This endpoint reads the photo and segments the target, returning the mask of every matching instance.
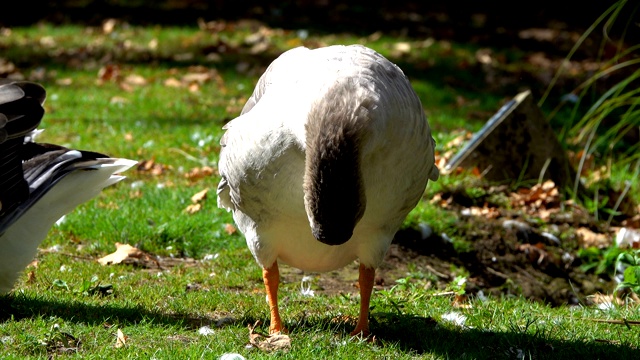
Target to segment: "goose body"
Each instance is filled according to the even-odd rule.
[[[0,168],[0,294],[9,292],[20,274],[37,253],[37,249],[55,222],[81,204],[95,197],[106,187],[121,181],[125,177],[117,174],[131,168],[137,162],[128,159],[114,158],[94,152],[71,149],[51,144],[33,142],[34,130],[38,125],[44,112],[42,107],[45,97],[45,89],[35,83],[2,81],[0,85],[0,136]]]
[[[282,331],[282,327],[277,308],[278,261],[306,271],[328,271],[340,268],[358,259],[360,263],[361,313],[355,333],[368,334],[367,314],[374,274],[401,223],[423,194],[428,179],[437,180],[439,171],[434,164],[434,143],[421,103],[404,74],[398,67],[373,50],[359,45],[327,47],[313,50],[301,47],[287,51],[273,62],[259,80],[240,116],[227,124],[218,166],[222,179],[218,189],[218,205],[231,211],[238,227],[245,236],[250,251],[261,266],[271,306],[271,332]]]

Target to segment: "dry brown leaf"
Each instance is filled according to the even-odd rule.
[[[147,45],[149,49],[154,50],[156,50],[158,46],[158,39],[156,38],[154,38],[150,40]]]
[[[56,84],[62,86],[68,86],[72,84],[73,82],[74,81],[70,78],[62,78],[56,80]]]
[[[623,220],[622,223],[623,226],[638,229],[640,229],[640,206],[639,204],[637,211],[637,215],[634,216],[628,219]]]
[[[99,70],[98,75],[98,83],[100,84],[104,82],[117,80],[120,76],[120,68],[116,65],[106,65]]]
[[[114,30],[116,26],[117,22],[117,20],[112,18],[108,18],[110,19],[106,19],[103,23],[102,28],[103,33],[107,35],[111,34]]]
[[[110,104],[124,104],[129,102],[129,100],[125,98],[117,96],[115,96],[110,99]]]
[[[619,305],[623,305],[625,301],[617,297],[612,294],[608,294],[596,293],[592,295],[588,295],[587,298],[594,304],[598,305],[602,304],[607,305],[614,305],[612,304]]]
[[[140,258],[140,257],[144,256],[144,252],[132,246],[127,244],[123,244],[116,242],[115,244],[116,248],[115,252],[108,255],[97,260],[101,265],[116,264],[120,263],[130,257]]]
[[[249,325],[249,343],[253,346],[263,351],[268,352],[277,351],[279,350],[286,351],[290,350],[291,346],[291,341],[289,336],[281,333],[277,333],[269,335],[265,335],[255,332],[255,327],[260,322],[256,322],[253,326]]]
[[[137,167],[137,171],[142,172],[148,173],[155,176],[158,176],[162,174],[171,167],[158,163],[157,164],[153,158],[149,160],[140,161]]]
[[[576,153],[572,152],[573,151],[568,151],[568,156],[569,160],[576,169],[579,168],[581,169],[581,176],[587,176],[591,172],[593,168],[594,158],[592,154],[587,154],[586,158],[584,155],[584,150],[581,150]],[[585,157],[584,161],[581,167],[579,165],[583,157]]]
[[[164,83],[165,86],[170,87],[178,88],[183,86],[182,82],[177,79],[173,77],[172,77],[165,80]]]
[[[188,84],[195,83],[202,84],[213,79],[214,75],[212,72],[205,72],[203,73],[191,73],[185,74],[182,78],[182,82]]]
[[[471,133],[466,132],[462,134],[458,136],[457,136],[445,144],[444,147],[446,149],[455,149],[461,147],[469,138],[469,134]]]
[[[456,294],[452,302],[452,307],[456,308],[460,308],[469,309],[473,307],[469,302],[468,300],[469,300],[467,295],[462,295]]]
[[[191,204],[186,207],[184,211],[189,214],[193,214],[199,212],[202,208],[202,204],[198,203],[194,204]]]
[[[529,189],[525,188],[518,189],[517,191],[510,194],[511,203],[514,208],[520,209],[526,213],[532,215],[537,216],[544,220],[548,220],[551,214],[560,211],[560,193],[552,180],[548,180],[543,183],[535,185]]]
[[[129,92],[133,92],[134,90],[134,86],[129,83],[125,82],[121,82],[120,81],[119,86],[123,91]]]
[[[224,227],[225,228],[225,232],[229,235],[235,234],[237,230],[236,228],[233,224],[227,223],[226,223]]]
[[[393,45],[393,52],[397,55],[402,55],[410,53],[412,48],[411,44],[407,42],[398,42],[394,44]]]
[[[444,169],[446,166],[449,158],[447,157],[436,154],[435,157],[435,162],[436,166],[440,169]]]
[[[576,230],[579,240],[580,244],[583,248],[595,247],[598,248],[604,248],[610,246],[612,242],[611,238],[605,234],[600,233],[596,233],[589,229],[584,227],[581,227]]]
[[[357,318],[356,320],[353,316],[345,315],[339,315],[333,318],[329,321],[333,324],[337,324],[340,325],[345,324],[355,326],[356,322]]]
[[[116,336],[116,342],[114,346],[117,348],[125,347],[128,336],[124,335],[124,333],[120,330],[122,329],[117,329]]]
[[[35,271],[32,270],[28,272],[27,277],[27,281],[25,281],[29,284],[33,284],[36,280],[36,278]]]
[[[481,207],[477,207],[473,206],[467,209],[468,210],[468,214],[473,216],[482,217],[489,219],[494,219],[500,217],[500,213],[498,209],[494,207],[488,207],[485,203],[485,206]]]
[[[125,83],[132,86],[142,86],[147,84],[147,82],[145,78],[139,75],[135,74],[129,74],[124,80]]]
[[[194,203],[198,203],[201,202],[206,199],[209,189],[207,188],[204,189],[198,192],[191,197],[191,201]]]
[[[212,167],[206,166],[202,166],[204,167],[197,167],[192,169],[183,176],[188,179],[194,181],[202,178],[210,176],[214,174],[214,170]]]

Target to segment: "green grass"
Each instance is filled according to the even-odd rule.
[[[261,319],[263,332],[269,319],[259,267],[251,256],[240,233],[229,234],[224,226],[233,222],[229,213],[217,208],[214,194],[219,178],[215,175],[193,181],[183,176],[197,166],[216,164],[222,125],[237,114],[265,66],[282,50],[298,45],[364,43],[392,58],[406,70],[423,102],[441,148],[450,131],[461,128],[473,131],[482,126],[482,121],[468,121],[469,113],[495,111],[502,98],[494,94],[468,92],[461,94],[472,101],[464,107],[454,105],[460,92],[443,84],[440,72],[454,71],[456,62],[473,61],[473,48],[453,43],[453,56],[439,44],[412,53],[411,57],[393,56],[393,43],[406,40],[415,46],[419,41],[384,37],[372,40],[346,35],[312,35],[306,40],[297,39],[295,32],[281,31],[271,38],[266,52],[248,56],[244,38],[253,31],[248,26],[213,34],[196,28],[151,27],[120,27],[110,35],[76,26],[45,25],[13,29],[10,35],[0,37],[0,54],[16,65],[21,73],[42,83],[49,92],[40,140],[112,155],[167,165],[159,176],[132,169],[125,174],[129,177],[69,214],[63,223],[53,228],[41,249],[56,248],[39,254],[37,267],[27,269],[11,295],[0,298],[0,358],[43,358],[57,356],[73,358],[216,358],[225,353],[240,353],[249,358],[273,358],[268,354],[244,346],[249,342],[247,326]],[[441,289],[431,288],[427,276],[413,276],[402,286],[373,293],[371,318],[372,330],[378,340],[373,344],[348,339],[351,324],[333,320],[358,313],[357,290],[306,297],[299,292],[301,275],[294,274],[281,287],[281,309],[293,340],[292,351],[277,353],[280,358],[418,358],[560,358],[637,358],[638,327],[596,322],[589,319],[640,319],[633,307],[622,306],[603,311],[588,307],[552,308],[518,298],[471,299],[469,308],[453,308],[451,296],[437,296]],[[128,243],[156,255],[195,258],[199,262],[152,270],[125,265],[100,266],[95,260],[113,251],[115,242]],[[428,189],[426,198],[408,217],[406,226],[429,222],[437,233],[455,231],[456,215],[428,204],[428,197],[458,179],[446,177]],[[216,70],[222,80],[203,83],[197,92],[165,86],[165,80],[191,73],[196,64]],[[115,82],[98,83],[98,70],[107,63],[119,65],[122,76],[136,74],[144,77],[148,83],[125,91]],[[205,188],[211,189],[202,211],[192,214],[184,212],[193,194]],[[214,61],[208,58],[206,49],[225,43],[232,50]],[[442,317],[453,310],[467,317],[464,328],[446,321]],[[98,284],[111,285],[113,292],[104,296],[87,292]],[[121,329],[128,339],[125,347],[116,348],[116,329]],[[210,336],[198,335],[198,329],[206,324],[215,330]],[[248,71],[236,71],[238,62],[247,62]],[[176,54],[193,54],[188,60],[176,59]],[[198,290],[187,291],[187,284],[198,284]],[[420,63],[429,63],[429,70],[421,71]],[[60,79],[71,79],[71,84],[64,86]],[[207,255],[214,255],[212,260],[200,261]],[[158,47],[148,46],[156,38]]]
[[[30,284],[20,284],[11,297],[2,299],[3,313],[11,313],[13,317],[0,323],[0,338],[3,342],[3,358],[35,358],[62,351],[60,339],[69,339],[65,333],[80,341],[79,350],[64,354],[69,357],[94,358],[171,358],[216,357],[228,352],[240,353],[249,358],[268,358],[272,356],[244,346],[248,341],[247,325],[259,320],[268,321],[259,273],[249,256],[222,252],[218,258],[196,267],[176,267],[163,271],[145,271],[128,266],[103,267],[90,260],[78,260],[59,253],[41,256],[35,281]],[[282,285],[282,306],[293,341],[291,352],[278,354],[286,358],[450,358],[519,358],[532,356],[536,358],[633,358],[639,354],[634,350],[639,329],[618,324],[596,322],[590,319],[638,319],[637,313],[624,307],[601,311],[593,308],[552,308],[514,298],[486,300],[471,299],[469,308],[453,309],[450,296],[433,296],[433,292],[423,290],[426,281],[413,279],[408,286],[375,293],[372,304],[372,329],[378,338],[375,344],[349,340],[346,334],[350,326],[332,320],[353,312],[358,300],[354,294],[306,297],[299,293],[299,283],[287,283]],[[83,281],[95,276],[103,284],[112,284],[113,295],[86,295],[79,290]],[[466,316],[463,327],[442,319],[450,311]],[[125,347],[115,348],[117,328],[129,338]],[[198,335],[198,329],[206,325],[215,330],[211,336]],[[204,288],[194,291],[185,291],[187,284],[201,284]],[[52,285],[53,281],[66,283],[68,288]]]

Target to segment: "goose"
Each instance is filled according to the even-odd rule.
[[[39,132],[37,128],[44,114],[45,89],[37,83],[2,79],[0,83],[0,247],[0,294],[11,292],[19,275],[35,256],[38,248],[55,222],[81,204],[97,196],[103,189],[124,179],[119,173],[135,165],[137,161],[111,157],[96,152],[71,149],[59,145],[35,142],[34,138]]]
[[[218,166],[221,179],[217,189],[219,207],[232,212],[234,222],[245,237],[250,252],[261,267],[270,311],[269,333],[286,332],[278,309],[279,262],[308,272],[324,272],[338,269],[359,260],[360,310],[356,326],[351,335],[370,336],[368,315],[376,268],[381,264],[393,238],[405,218],[423,196],[428,180],[437,181],[440,172],[434,163],[434,140],[420,100],[400,68],[372,49],[359,45],[334,45],[315,49],[299,47],[286,51],[273,61],[262,75],[238,117],[224,125]]]

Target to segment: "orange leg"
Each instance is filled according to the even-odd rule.
[[[359,272],[359,284],[361,300],[360,305],[360,311],[357,325],[350,335],[353,336],[362,335],[364,338],[370,335],[368,318],[370,302],[375,276],[375,268],[368,268],[361,264],[360,263]]]
[[[267,294],[270,311],[270,335],[279,332],[286,332],[283,328],[278,308],[278,288],[280,279],[279,276],[279,269],[276,261],[270,268],[263,268],[263,279]]]

